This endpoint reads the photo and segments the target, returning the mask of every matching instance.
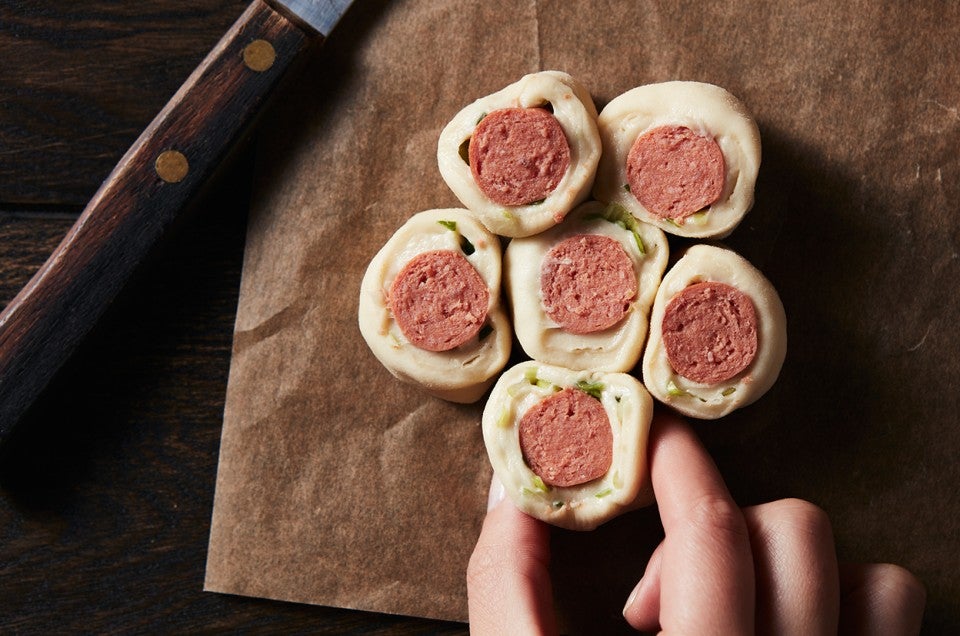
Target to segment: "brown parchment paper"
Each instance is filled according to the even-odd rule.
[[[723,85],[749,105],[761,129],[764,155],[754,209],[727,242],[763,270],[781,293],[789,319],[789,353],[778,384],[759,403],[716,422],[695,424],[740,503],[749,504],[790,496],[809,498],[831,514],[841,560],[895,561],[913,570],[928,586],[927,629],[960,630],[960,533],[958,383],[960,136],[960,11],[953,3],[805,2],[594,2],[579,0],[515,2],[426,1],[358,2],[262,128],[257,187],[250,222],[225,415],[205,587],[212,591],[447,619],[466,620],[465,566],[481,525],[490,475],[479,428],[481,405],[450,405],[394,380],[368,352],[356,325],[358,287],[367,262],[407,216],[424,209],[459,205],[438,176],[435,155],[438,132],[463,105],[536,70],[564,69],[585,83],[599,107],[636,84],[691,78]],[[623,516],[590,533],[553,532],[555,594],[562,619],[573,633],[605,633],[625,629],[619,611],[661,535],[654,507]]]

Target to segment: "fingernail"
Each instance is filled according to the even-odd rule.
[[[488,497],[487,510],[489,511],[501,502],[505,496],[505,489],[503,485],[494,473],[490,486]]]
[[[625,617],[628,610],[636,599],[647,577],[643,577],[636,585],[631,592],[623,608],[622,612]]]

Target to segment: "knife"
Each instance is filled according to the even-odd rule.
[[[115,166],[56,250],[0,315],[0,437],[2,441],[81,342],[180,211],[186,207],[234,145],[248,131],[258,111],[292,65],[309,47],[324,40],[350,5],[350,0],[254,0]]]

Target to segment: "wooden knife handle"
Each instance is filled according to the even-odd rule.
[[[193,73],[114,168],[57,249],[0,316],[0,441],[4,438],[97,321],[141,261],[246,130],[258,110],[297,56],[319,37],[282,15],[260,0],[255,0]]]

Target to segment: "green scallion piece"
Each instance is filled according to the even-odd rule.
[[[668,380],[666,387],[667,395],[675,397],[686,397],[695,398],[701,402],[707,403],[707,400],[688,391],[680,388],[675,384],[673,380]]]
[[[552,388],[557,391],[557,388],[551,383],[537,377],[537,369],[533,367],[526,369],[524,376],[526,380],[531,384],[543,389],[548,389]]]
[[[639,252],[642,256],[646,254],[645,247],[639,232],[640,227],[639,222],[632,214],[621,205],[616,203],[611,203],[606,206],[600,217],[619,226],[624,229],[631,232],[633,236]]]
[[[678,387],[673,380],[668,380],[666,387],[666,391],[669,396],[678,397],[692,397],[692,394],[685,390]]]
[[[458,232],[456,222],[447,220],[438,220],[438,223],[449,230],[458,234],[460,247],[464,254],[468,256],[473,254],[476,250],[475,247],[470,240],[466,238],[463,234]]]
[[[605,388],[604,384],[600,382],[590,382],[583,380],[576,382],[576,388],[599,400],[601,399],[602,392]]]

